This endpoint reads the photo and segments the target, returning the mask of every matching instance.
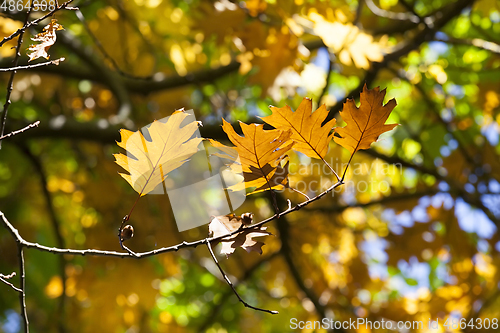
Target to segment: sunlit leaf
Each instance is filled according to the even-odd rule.
[[[158,121],[154,121],[148,129],[151,139],[149,142],[140,131],[133,132],[124,129],[120,130],[121,140],[118,145],[127,151],[127,155],[121,154],[114,154],[117,164],[124,168],[129,174],[119,173],[133,188],[137,192],[142,196],[147,194],[153,190],[166,178],[168,173],[184,164],[194,154],[198,151],[198,146],[202,139],[193,136],[199,125],[195,120],[182,127],[180,126],[188,114],[182,111],[178,111],[171,115],[166,123]]]
[[[312,100],[305,97],[295,112],[288,106],[280,108],[271,106],[272,115],[261,118],[267,123],[280,130],[291,130],[292,133],[291,138],[295,143],[293,149],[303,153],[312,158],[324,158],[328,150],[328,145],[335,133],[330,133],[336,122],[335,118],[329,121],[325,125],[321,125],[328,115],[328,112],[324,104],[312,113]]]
[[[247,188],[254,187],[258,188],[253,193],[271,189],[280,189],[287,184],[287,167],[280,167],[280,162],[284,159],[285,155],[292,147],[294,143],[292,142],[287,143],[292,135],[292,131],[270,130],[264,130],[262,125],[252,124],[248,125],[240,121],[240,125],[244,136],[238,135],[229,123],[223,120],[223,129],[226,133],[238,152],[245,180],[244,186]],[[242,189],[241,184],[229,189],[236,191]]]
[[[393,129],[397,124],[385,125],[385,122],[396,105],[395,99],[391,99],[387,104],[383,105],[383,101],[386,93],[385,89],[380,91],[379,87],[372,89],[367,89],[366,84],[360,96],[360,107],[358,108],[352,99],[348,99],[344,104],[344,109],[340,114],[347,125],[342,128],[336,128],[335,131],[341,136],[333,138],[336,143],[349,150],[352,154],[361,149],[368,149],[373,142],[377,141],[378,137],[383,133]]]

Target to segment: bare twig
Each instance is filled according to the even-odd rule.
[[[215,320],[223,305],[225,300],[232,294],[232,290],[227,290],[227,292],[224,292],[220,298],[220,301],[212,307],[211,313],[204,318],[206,318],[202,325],[196,330],[199,332],[206,332],[210,325]],[[233,285],[236,287],[251,277],[255,271],[259,269],[263,264],[271,262],[275,258],[277,258],[280,253],[279,251],[272,253],[259,261],[245,271],[242,277],[237,280]]]
[[[47,208],[52,226],[55,235],[57,247],[65,248],[65,243],[62,234],[59,220],[57,216],[55,208],[54,208],[52,196],[48,189],[48,184],[47,179],[42,162],[38,156],[34,155],[28,147],[24,145],[20,145],[20,148],[33,165],[35,172],[39,174],[43,194],[45,198]],[[59,298],[58,311],[58,316],[57,321],[59,332],[64,332],[67,330],[64,326],[65,321],[64,319],[66,296],[66,259],[64,256],[60,256],[59,261],[59,273],[62,283],[62,292]]]
[[[18,249],[19,263],[20,275],[20,289],[19,298],[21,310],[21,315],[24,325],[24,332],[29,333],[29,322],[27,314],[27,309],[25,299],[25,274],[25,270],[23,250],[23,245],[18,239],[17,241]]]
[[[40,121],[36,121],[36,122],[29,125],[19,130],[15,131],[12,132],[0,137],[0,141],[1,140],[17,135],[17,134],[25,132],[25,131],[30,129],[34,127],[38,127],[38,126],[40,123]]]
[[[215,255],[214,254],[209,240],[207,238],[207,247],[213,259],[224,279],[228,284],[231,288],[239,300],[244,306],[255,310],[264,312],[272,314],[278,314],[279,312],[274,310],[270,310],[264,309],[250,305],[241,298],[241,297],[236,290],[236,289],[220,265]]]
[[[26,21],[22,27],[12,34],[10,36],[4,37],[2,41],[0,41],[0,47],[8,41],[11,40],[17,36],[24,33],[25,30],[34,25],[37,25],[38,23],[51,16],[56,12],[63,9],[71,10],[75,10],[77,8],[66,8],[70,3],[74,1],[75,0],[69,0],[62,4],[63,5],[58,6],[51,11],[37,19],[34,20],[30,22]],[[33,0],[31,6],[32,8],[33,6]]]
[[[53,65],[59,65],[60,63],[66,59],[63,56],[62,58],[37,64],[29,65],[25,66],[21,66],[5,68],[0,68],[0,72],[5,72],[21,70],[26,70],[44,66]]]
[[[7,117],[8,109],[11,103],[10,98],[13,88],[13,83],[16,72],[15,69],[11,74],[7,86],[6,101],[3,108],[2,117],[0,121],[0,137],[2,137],[4,133],[6,122]],[[17,67],[18,65],[19,59],[21,55],[20,50],[22,44],[24,32],[25,32],[25,28],[21,28],[19,31],[19,35],[12,67]],[[29,9],[26,15],[24,26],[26,26],[29,20],[29,16],[32,10],[34,5],[34,1],[32,1]],[[2,143],[0,140],[0,150]],[[0,42],[0,46],[2,45]]]
[[[6,280],[10,279],[16,275],[16,274],[14,271],[12,274],[6,275],[0,274],[0,281],[9,286],[13,289],[18,292],[23,292],[23,290],[18,288],[11,283]]]
[[[10,273],[12,274],[5,275],[0,273],[0,277],[8,280],[9,279],[14,278],[12,277],[16,276],[16,273],[14,272]]]

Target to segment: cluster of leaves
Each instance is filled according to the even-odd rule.
[[[361,97],[361,103],[359,109],[351,99],[346,102],[342,114],[347,126],[335,128],[336,119],[326,121],[328,114],[325,105],[313,112],[311,99],[305,98],[294,113],[288,105],[282,108],[271,107],[272,115],[262,118],[265,122],[276,129],[265,131],[262,124],[247,124],[239,122],[244,136],[238,135],[230,123],[224,120],[222,128],[235,147],[228,147],[212,139],[209,140],[213,145],[233,158],[230,165],[238,163],[243,171],[244,177],[240,183],[226,188],[233,191],[244,189],[252,189],[248,194],[289,187],[287,164],[281,165],[292,149],[314,158],[320,159],[332,169],[339,182],[343,181],[324,159],[328,151],[329,144],[336,133],[335,142],[350,151],[352,157],[356,151],[368,148],[383,133],[393,129],[398,124],[384,125],[396,103],[393,98],[384,106],[385,89],[368,89],[365,84]],[[126,150],[127,154],[115,154],[116,163],[125,169],[129,174],[120,174],[140,196],[146,195],[167,179],[169,173],[183,165],[193,155],[198,151],[198,147],[203,139],[193,136],[200,123],[194,120],[187,124],[183,124],[188,114],[182,109],[172,114],[166,122],[154,121],[148,129],[149,140],[139,131],[120,130],[121,140],[117,145]],[[270,234],[263,225],[256,229],[249,228],[253,218],[249,215],[235,216],[233,212],[231,215],[213,217],[209,227],[210,234],[216,237],[232,234],[220,240],[223,244],[221,253],[229,255],[238,247],[261,253],[262,242],[257,242],[252,238]],[[278,206],[274,205],[278,214]],[[131,213],[125,217],[127,221]]]

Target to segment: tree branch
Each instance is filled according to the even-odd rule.
[[[473,4],[475,0],[460,0],[449,5],[444,6],[431,15],[430,15],[423,19],[426,24],[425,28],[416,33],[414,37],[397,45],[393,52],[386,54],[381,62],[373,62],[371,68],[367,72],[364,80],[360,80],[360,84],[345,97],[350,97],[355,99],[359,98],[361,92],[365,83],[369,86],[376,77],[379,71],[387,66],[389,62],[398,60],[399,58],[420,47],[421,44],[427,40],[430,40],[434,35],[437,32],[464,9]],[[342,109],[343,104],[342,102],[338,102],[330,108],[329,115],[325,121],[326,122],[334,118],[337,113]]]
[[[59,35],[59,41],[86,63],[101,77],[102,82],[108,86],[115,96],[119,103],[119,107],[116,115],[109,120],[114,124],[117,124],[127,120],[132,110],[132,106],[127,89],[117,72],[113,71],[103,64],[102,60],[95,58],[90,49],[83,46],[81,42],[69,33],[62,30]],[[40,67],[43,68],[51,68],[49,67]]]
[[[313,211],[331,213],[339,213],[349,208],[358,207],[365,208],[374,205],[383,205],[389,203],[419,198],[428,195],[432,195],[443,192],[435,188],[428,188],[428,189],[411,193],[397,193],[393,195],[389,196],[383,197],[379,199],[363,203],[358,202],[353,204],[341,206],[336,205],[332,205],[325,207],[305,208],[306,211]]]
[[[433,169],[429,169],[423,166],[418,165],[397,157],[392,156],[388,156],[370,149],[361,152],[385,161],[391,164],[396,164],[416,170],[433,176],[437,179],[444,181],[450,186],[455,193],[450,193],[460,197],[467,203],[478,208],[485,213],[486,216],[498,227],[500,227],[500,219],[487,207],[482,203],[481,199],[467,192],[455,179],[448,177]]]
[[[326,312],[326,308],[319,301],[319,297],[317,296],[312,288],[308,288],[305,284],[298,268],[294,260],[292,252],[292,248],[289,242],[290,238],[289,229],[289,224],[288,220],[284,217],[277,223],[277,227],[279,232],[279,236],[282,246],[280,251],[297,286],[314,305],[316,311],[321,318],[327,318]],[[341,329],[332,329],[333,332],[345,332]]]

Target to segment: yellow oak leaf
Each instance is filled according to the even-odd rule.
[[[271,106],[272,115],[262,118],[262,120],[276,128],[283,131],[290,130],[293,132],[291,138],[295,143],[292,149],[301,152],[310,157],[323,159],[328,151],[328,145],[335,133],[330,133],[333,127],[336,123],[335,119],[329,120],[323,127],[322,124],[328,115],[325,105],[320,106],[316,111],[312,112],[312,100],[305,97],[295,112],[288,106],[280,108]]]
[[[360,96],[360,108],[357,107],[353,99],[349,99],[344,103],[344,107],[340,114],[347,125],[342,128],[337,127],[335,130],[341,137],[334,137],[334,141],[343,147],[349,150],[352,154],[361,149],[368,149],[373,142],[377,141],[379,135],[392,129],[399,124],[393,124],[385,125],[385,122],[396,105],[395,99],[391,99],[387,104],[383,105],[383,101],[386,94],[386,89],[380,91],[379,87],[372,89],[367,89],[366,83]]]
[[[271,189],[280,189],[287,185],[287,167],[281,167],[280,162],[284,159],[285,155],[292,147],[294,143],[290,141],[292,131],[270,130],[264,130],[262,125],[240,123],[241,128],[244,136],[238,135],[229,123],[223,120],[223,130],[228,136],[230,141],[235,145],[235,149],[239,156],[241,167],[245,180],[245,184],[238,184],[228,188],[235,191],[245,188],[257,187],[251,194]]]
[[[272,234],[265,230],[268,228],[261,226],[255,229],[249,227],[253,220],[253,214],[246,213],[239,216],[232,214],[221,216],[213,217],[209,225],[209,233],[214,237],[222,236],[241,229],[241,231],[230,236],[222,238],[220,241],[222,243],[221,254],[225,254],[227,256],[233,253],[238,246],[244,249],[248,252],[255,251],[262,255],[262,247],[264,243],[259,241],[255,241],[252,237],[258,237]]]
[[[33,53],[28,54],[29,58],[29,61],[31,61],[41,57],[48,59],[50,57],[47,52],[52,45],[56,42],[56,31],[65,29],[61,26],[63,25],[58,24],[56,19],[52,19],[50,23],[44,27],[42,32],[31,38],[34,41],[38,41],[42,43],[32,45],[27,49]]]
[[[190,115],[181,110],[174,113],[169,117],[166,123],[158,121],[154,121],[148,129],[150,140],[146,139],[141,131],[134,132],[124,129],[120,129],[121,141],[116,144],[127,151],[127,155],[121,154],[114,154],[117,164],[124,168],[129,174],[119,173],[132,187],[137,192],[142,196],[147,194],[156,188],[166,178],[168,173],[177,168],[189,160],[190,157],[198,151],[198,145],[204,139],[192,135],[197,131],[199,124],[197,121],[193,121],[181,127],[182,122]]]

